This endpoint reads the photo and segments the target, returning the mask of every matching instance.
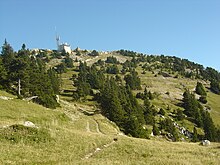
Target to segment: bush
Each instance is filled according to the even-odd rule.
[[[178,109],[177,110],[177,120],[181,121],[182,120],[183,120],[185,116],[184,115],[182,110]]]
[[[39,142],[45,143],[52,140],[52,139],[49,133],[46,129],[42,129],[30,127],[27,127],[23,125],[17,124],[13,125],[12,125],[6,128],[0,129],[1,140],[4,140],[9,141],[15,143],[17,143],[22,142],[26,144],[29,143],[41,143]]]
[[[92,56],[94,56],[92,57],[99,56],[99,53],[95,50],[92,51],[92,52],[87,55]]]
[[[200,102],[204,104],[208,103],[207,102],[207,100],[206,96],[201,96],[199,99]]]
[[[163,115],[164,117],[165,113],[165,110],[162,108],[159,109],[161,110],[157,113]]]

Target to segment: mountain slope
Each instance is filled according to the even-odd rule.
[[[47,109],[34,103],[16,99],[6,100],[0,99],[1,109],[0,107],[1,129],[1,133],[4,125],[23,124],[24,121],[31,121],[39,128],[37,129],[43,128],[47,130],[53,140],[45,143],[41,142],[37,143],[33,142],[25,143],[22,140],[16,143],[1,138],[0,143],[0,152],[1,150],[0,161],[1,164],[81,164],[169,164],[173,163],[182,164],[217,164],[220,157],[219,143],[213,143],[207,147],[201,146],[197,143],[186,143],[182,142],[172,143],[162,139],[149,140],[133,138],[122,135],[120,135],[116,126],[100,115],[92,115],[95,109],[92,109],[86,105],[69,103],[65,101],[61,101],[61,107],[56,110]],[[14,97],[1,91],[1,96]]]
[[[219,143],[213,143],[209,146],[202,146],[197,143],[189,143],[187,137],[181,136],[184,142],[171,142],[166,139],[167,136],[151,136],[150,140],[134,138],[124,135],[115,124],[102,115],[98,104],[92,95],[88,95],[85,100],[79,101],[73,101],[73,92],[78,88],[73,83],[73,74],[78,75],[79,71],[79,60],[86,62],[91,66],[99,60],[106,61],[107,57],[112,57],[116,58],[120,62],[116,64],[120,71],[118,75],[122,80],[121,84],[125,85],[124,76],[129,73],[122,74],[121,71],[126,60],[133,61],[136,65],[135,69],[140,77],[142,89],[132,91],[135,97],[138,92],[144,92],[145,88],[152,93],[155,98],[149,101],[155,108],[158,114],[162,107],[165,111],[164,118],[168,118],[173,120],[181,126],[192,132],[195,125],[192,121],[185,119],[181,121],[175,121],[175,114],[177,109],[184,110],[181,106],[183,94],[186,88],[194,93],[197,81],[202,82],[206,89],[208,102],[205,106],[209,111],[216,125],[220,124],[219,122],[220,114],[220,108],[218,103],[220,99],[220,95],[215,94],[210,91],[210,84],[209,80],[201,79],[200,74],[196,75],[196,71],[192,69],[186,70],[192,72],[192,77],[188,78],[183,74],[177,71],[173,71],[162,62],[152,55],[154,61],[148,62],[139,61],[137,64],[133,57],[133,52],[130,53],[131,56],[125,56],[117,52],[109,52],[101,53],[97,56],[93,57],[82,51],[80,56],[74,54],[70,56],[74,61],[74,68],[69,68],[60,75],[62,80],[61,89],[61,93],[59,101],[60,107],[52,110],[31,102],[19,99],[15,96],[0,90],[0,164],[121,164],[218,164],[220,157]],[[58,59],[51,59],[47,64],[47,68],[56,66],[64,61],[65,56]],[[22,125],[27,121],[33,122],[36,127],[30,128]],[[163,115],[155,114],[156,123],[163,119]],[[147,129],[150,135],[152,131],[152,125],[146,125]],[[205,134],[201,128],[197,128],[199,135]],[[142,106],[144,101],[138,98],[137,100]],[[105,76],[116,76],[113,74],[105,73]],[[107,67],[115,64],[106,63]],[[196,94],[196,99],[200,96]],[[126,65],[130,65],[129,61]],[[200,66],[194,65],[199,68]]]

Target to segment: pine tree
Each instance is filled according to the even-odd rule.
[[[130,74],[126,75],[124,78],[125,81],[127,86],[131,86],[130,87],[132,90],[141,89],[141,81],[139,77],[138,78],[138,73],[134,70],[132,70]]]
[[[202,83],[198,82],[197,81],[196,89],[196,93],[203,96],[206,96],[207,94],[204,87]]]
[[[120,103],[119,96],[119,95],[118,91],[120,90],[116,84],[115,80],[112,78],[109,80],[108,78],[105,84],[103,90],[102,88],[101,93],[100,100],[101,106],[103,110],[104,115],[110,119],[111,120],[115,122],[120,127],[122,127],[124,120],[125,111],[123,109]]]
[[[50,68],[47,72],[52,86],[53,90],[55,94],[59,94],[60,83],[60,79],[58,75],[54,69]]]
[[[220,94],[220,85],[218,81],[214,79],[212,81],[211,79],[210,87],[211,91],[215,93],[216,94]]]
[[[184,119],[184,115],[182,110],[178,109],[177,110],[177,120],[181,121],[182,120]]]
[[[210,112],[204,111],[203,112],[203,118],[204,128],[203,126],[205,134],[205,138],[211,141],[216,141],[217,139],[217,134],[215,126],[211,117],[209,113]]]
[[[197,130],[194,126],[193,133],[192,142],[198,142],[199,141],[198,136]]]
[[[72,68],[73,66],[73,59],[69,57],[71,56],[67,55],[65,58],[64,62],[67,68]]]
[[[157,113],[163,115],[164,117],[165,113],[165,110],[162,108],[159,109],[161,110]]]
[[[7,75],[8,77],[7,72],[3,64],[2,59],[0,56],[0,89],[5,88],[7,87],[5,86],[7,82]]]
[[[10,45],[6,40],[5,38],[5,41],[2,47],[2,53],[1,51],[2,61],[7,71],[9,71],[9,66],[10,68],[11,63],[14,59],[15,58],[15,54],[13,49]]]
[[[152,130],[154,135],[156,135],[154,136],[160,135],[159,129],[156,125],[155,123],[153,126],[153,130]]]
[[[153,125],[154,123],[154,117],[152,107],[148,98],[145,98],[144,101],[144,116],[146,124],[148,124]]]

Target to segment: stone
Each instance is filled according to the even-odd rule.
[[[201,144],[204,146],[209,146],[211,144],[209,140],[202,140]]]
[[[30,121],[25,121],[23,125],[27,127],[31,127],[36,128],[36,125]]]

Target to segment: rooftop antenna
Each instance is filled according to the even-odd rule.
[[[60,36],[58,36],[56,29],[56,25],[55,27],[56,39],[57,46],[57,50],[59,50],[59,44],[60,46],[59,40],[60,42]]]

